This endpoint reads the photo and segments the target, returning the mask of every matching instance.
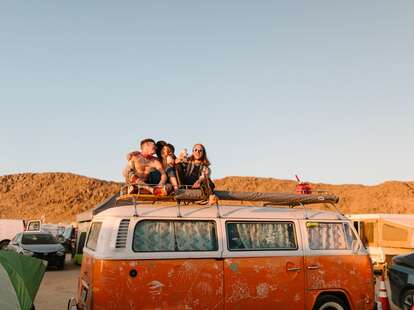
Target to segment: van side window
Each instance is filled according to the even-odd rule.
[[[344,223],[313,222],[307,222],[306,224],[308,233],[308,237],[309,245],[310,249],[315,250],[346,250],[351,249],[352,240],[353,238],[350,230],[348,224],[345,228]]]
[[[97,243],[99,235],[100,230],[102,225],[102,222],[93,222],[91,225],[87,241],[86,246],[88,248],[92,250],[96,250]]]
[[[133,250],[136,252],[175,252],[198,251],[218,251],[218,243],[216,231],[216,223],[213,221],[177,220],[142,220],[135,225],[133,241]]]
[[[242,250],[246,251],[251,250],[297,250],[297,245],[294,230],[294,224],[291,222],[227,222],[226,226],[228,245],[229,250]]]

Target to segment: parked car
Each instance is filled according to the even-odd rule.
[[[287,208],[271,206],[204,206],[189,204],[184,207],[164,204],[135,203],[108,209],[93,217],[86,240],[76,298],[71,298],[67,309],[154,309],[158,308],[185,309],[314,309],[372,310],[374,306],[374,279],[371,261],[350,220],[337,212],[300,208]],[[298,195],[293,197],[296,204],[303,197]]]
[[[10,241],[16,234],[25,231],[25,221],[21,219],[0,219],[0,249],[6,248]],[[34,221],[29,221],[27,226],[27,230],[38,231],[40,230],[41,223],[40,220],[32,220]]]
[[[389,276],[391,291],[391,297],[394,304],[398,306],[403,310],[407,309],[411,309],[414,304],[414,253],[409,253],[411,254],[396,256],[393,258],[391,266],[389,268]]]
[[[10,242],[6,249],[19,253],[23,255],[30,256],[45,260],[48,262],[48,266],[54,266],[61,270],[64,269],[65,257],[65,250],[63,246],[54,238],[52,234],[44,232],[23,232],[17,234]]]

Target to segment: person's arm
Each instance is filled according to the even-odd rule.
[[[209,178],[210,178],[211,174],[211,169],[207,166],[203,166],[201,174],[202,177],[203,175],[206,179]]]
[[[162,186],[165,185],[165,184],[167,180],[167,176],[163,167],[160,161],[157,160],[155,163],[155,168],[159,171],[161,176],[160,181],[158,185]]]
[[[188,157],[187,151],[188,150],[185,149],[181,150],[178,156],[179,157],[175,159],[175,164],[183,163],[187,161],[187,155]]]

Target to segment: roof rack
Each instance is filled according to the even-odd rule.
[[[266,193],[262,192],[245,192],[223,191],[215,191],[218,200],[239,201],[262,202],[266,205],[288,206],[292,207],[302,205],[321,203],[329,203],[336,204],[340,199],[334,195],[325,193],[316,195],[308,194],[281,193],[275,192],[270,192]],[[198,189],[180,188],[176,193],[168,195],[155,195],[147,193],[129,194],[122,194],[117,198],[116,205],[124,205],[136,202],[174,202],[178,203],[182,202],[187,203],[192,203],[201,201],[205,201],[207,197],[203,194],[202,190]]]
[[[214,191],[219,201],[236,201],[263,202],[262,207],[283,206],[292,207],[301,206],[307,214],[306,205],[320,203],[330,205],[337,213],[342,214],[335,205],[340,200],[337,196],[324,192],[317,192],[317,194],[303,194],[287,193],[269,192],[265,193],[261,192],[245,192],[223,191]],[[192,189],[188,187],[180,188],[176,193],[165,196],[149,194],[150,193],[128,194],[125,193],[125,187],[123,187],[120,192],[112,196],[96,206],[92,211],[91,217],[105,210],[115,207],[133,205],[135,210],[135,216],[138,216],[137,204],[147,203],[149,202],[153,204],[157,202],[175,203],[178,207],[178,217],[181,217],[181,202],[184,206],[191,204],[206,204],[206,198],[200,189]],[[217,216],[221,218],[219,202],[211,207],[217,207]]]

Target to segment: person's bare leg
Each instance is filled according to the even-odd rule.
[[[169,179],[172,186],[173,186],[174,191],[175,193],[178,189],[178,182],[176,177],[171,176]]]

